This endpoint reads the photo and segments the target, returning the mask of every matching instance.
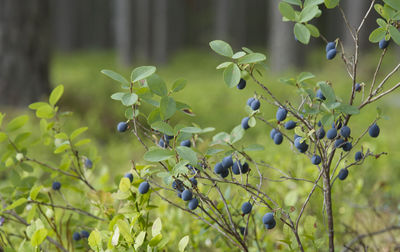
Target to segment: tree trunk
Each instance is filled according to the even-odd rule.
[[[132,64],[132,53],[133,45],[131,21],[132,14],[131,13],[131,0],[114,0],[114,7],[115,41],[118,58],[119,62],[124,65],[128,66]]]
[[[167,42],[168,36],[167,38],[168,33],[167,29],[168,25],[167,8],[167,0],[154,0],[153,13],[153,27],[152,32],[153,58],[155,62],[161,64],[166,62],[167,58]]]
[[[150,0],[136,0],[135,11],[134,13],[135,17],[135,33],[137,34],[134,45],[135,45],[134,52],[135,57],[135,61],[147,61],[149,58],[150,31],[149,33],[150,27]]]
[[[216,38],[214,39],[219,39],[228,41],[229,39],[229,9],[230,3],[229,5],[229,0],[216,0],[215,17],[215,34]]]
[[[300,42],[296,42],[293,31],[293,23],[289,22],[283,22],[282,17],[278,9],[279,1],[270,1],[270,4],[268,5],[269,11],[268,15],[269,19],[268,21],[269,31],[267,40],[270,56],[271,62],[271,66],[272,70],[277,71],[281,71],[286,70],[291,67],[299,65],[302,58],[298,53],[305,50],[301,48]]]
[[[48,69],[50,47],[49,38],[49,0],[0,0],[0,104],[9,105],[26,105],[39,99],[41,95],[45,95],[49,92]]]
[[[246,46],[247,42],[247,7],[248,3],[246,1],[240,0],[235,0],[233,8],[234,8],[234,17],[232,18],[232,22],[233,26],[231,32],[236,41],[233,41],[234,45],[239,48]]]

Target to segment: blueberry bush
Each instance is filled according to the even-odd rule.
[[[223,40],[210,41],[210,48],[225,59],[216,69],[223,70],[223,80],[229,88],[237,87],[238,91],[258,87],[263,91],[231,105],[244,108],[246,116],[237,119],[237,125],[229,132],[211,133],[216,130],[210,126],[202,127],[190,121],[194,114],[189,104],[176,100],[175,94],[186,87],[186,80],[180,79],[168,86],[153,66],[143,66],[135,68],[128,79],[114,71],[105,69],[100,72],[120,84],[121,90],[111,95],[111,99],[121,102],[126,117],[116,124],[116,132],[133,138],[146,151],[141,160],[129,160],[132,169],[117,178],[119,186],[115,188],[105,184],[103,175],[95,171],[100,162],[96,148],[86,136],[87,126],[68,131],[63,127],[72,114],[62,110],[57,104],[65,89],[61,84],[53,90],[47,102],[35,102],[28,107],[35,112],[40,131],[28,131],[29,116],[21,115],[9,120],[4,114],[0,114],[1,172],[6,179],[1,186],[0,199],[2,206],[0,213],[0,246],[7,251],[63,251],[80,250],[107,251],[156,251],[165,249],[170,241],[162,226],[162,217],[152,214],[159,199],[200,221],[210,233],[212,229],[220,234],[227,247],[244,251],[256,251],[271,247],[263,238],[273,232],[281,232],[280,240],[290,251],[334,251],[338,246],[348,250],[364,237],[356,237],[348,244],[335,243],[334,187],[351,180],[351,171],[371,158],[378,158],[386,152],[374,152],[362,145],[364,139],[380,137],[379,120],[384,117],[381,110],[377,109],[376,118],[360,132],[351,127],[361,110],[397,89],[400,83],[388,86],[392,77],[400,69],[400,63],[380,79],[379,74],[384,57],[395,44],[400,45],[400,2],[396,0],[372,1],[361,22],[356,28],[350,26],[338,0],[283,0],[278,6],[285,22],[293,22],[295,40],[307,45],[312,37],[322,39],[326,45],[325,55],[328,61],[340,56],[348,75],[349,97],[339,97],[335,92],[335,83],[305,71],[292,78],[280,79],[285,84],[297,92],[297,96],[280,99],[273,92],[269,84],[261,82],[265,67],[266,55],[244,47],[236,52]],[[244,145],[241,140],[260,124],[267,129],[273,148],[291,148],[292,158],[307,160],[310,177],[299,177],[284,166],[278,167],[253,154],[257,152],[268,153],[261,144]],[[369,38],[382,52],[372,77],[359,76],[359,35],[374,9],[380,16],[376,21],[379,27],[371,32]],[[354,42],[354,50],[350,54],[340,38],[327,40],[311,22],[322,15],[323,4],[327,8],[338,8]],[[288,192],[283,200],[270,182],[274,180],[270,175],[272,170],[281,174],[280,186]],[[189,247],[190,237],[182,236],[176,250],[183,251]],[[186,115],[185,123],[177,123],[174,118],[178,112]],[[266,118],[262,110],[276,110],[276,118]],[[293,182],[302,184],[302,191],[290,190]],[[322,207],[321,212],[309,209],[312,198],[316,201],[313,208]],[[395,228],[387,228],[376,232],[386,232]],[[317,225],[317,217],[325,222]]]

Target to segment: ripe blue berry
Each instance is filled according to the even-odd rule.
[[[139,193],[144,194],[146,194],[149,190],[150,186],[148,182],[144,181],[146,182],[142,182],[139,186],[138,188],[139,192]]]
[[[221,174],[220,174],[222,178],[224,178],[228,176],[229,174],[229,169],[224,169]]]
[[[249,98],[246,104],[249,106],[251,106],[251,104],[255,99],[256,98],[253,97]]]
[[[197,198],[194,198],[190,200],[188,204],[188,208],[191,210],[195,210],[198,206],[199,202]]]
[[[185,141],[181,141],[180,146],[182,146],[191,147],[191,143],[190,140],[183,140]]]
[[[318,89],[316,93],[316,97],[321,100],[326,100],[326,97],[325,97],[320,89]]]
[[[253,111],[258,110],[260,107],[260,101],[257,99],[256,99],[251,103],[250,107],[251,107]]]
[[[245,227],[241,227],[243,226],[239,227],[239,228],[241,235],[244,235],[246,231]]]
[[[283,139],[283,135],[279,132],[275,134],[274,139],[274,143],[278,145],[280,145],[282,143]]]
[[[339,138],[335,141],[334,146],[336,148],[342,148],[344,146],[345,140],[341,138]]]
[[[131,173],[126,173],[124,176],[124,177],[129,179],[132,184],[133,178],[133,174]]]
[[[262,219],[264,225],[265,224],[271,224],[274,220],[274,214],[271,212],[269,212],[265,214]]]
[[[357,83],[355,85],[355,90],[356,92],[360,92],[362,88],[361,84]]]
[[[326,52],[330,51],[330,50],[335,48],[336,47],[336,43],[334,42],[328,42],[326,46]]]
[[[351,132],[351,129],[346,125],[342,127],[340,131],[341,136],[345,138],[349,137]]]
[[[302,139],[303,138],[299,137],[295,139],[294,144],[297,149],[302,153],[305,153],[306,152],[308,148],[308,144],[304,141],[302,142],[301,143]]]
[[[193,178],[190,178],[191,183],[195,185],[196,187],[198,183],[196,179],[197,178],[192,177]]]
[[[287,114],[287,110],[283,108],[280,107],[280,109],[279,107],[276,113],[276,119],[279,121],[284,121],[286,118]]]
[[[119,124],[118,122],[117,129],[119,132],[125,132],[127,130],[128,126],[129,125],[125,122],[120,122]]]
[[[249,124],[248,123],[250,118],[248,117],[246,117],[242,119],[241,124],[242,128],[246,130],[246,129],[250,128]]]
[[[83,231],[82,230],[80,234],[82,238],[88,238],[90,235],[88,231],[84,230]]]
[[[347,178],[348,174],[348,170],[345,168],[344,168],[340,170],[338,176],[339,179],[341,180],[345,180]]]
[[[273,139],[274,139],[275,134],[279,132],[277,129],[273,128],[270,132],[270,138]]]
[[[192,195],[193,196],[191,191],[187,189],[185,189],[182,193],[182,199],[185,201],[189,201],[192,199]]]
[[[317,138],[319,139],[323,139],[325,135],[325,132],[324,127],[323,129],[322,127],[318,129],[317,134]]]
[[[242,167],[241,163],[239,162],[241,161],[237,161],[236,163],[235,161],[232,167],[232,170],[233,174],[237,175],[241,173]]]
[[[86,158],[85,162],[84,166],[85,164],[85,167],[89,169],[93,167],[93,163],[90,159]]]
[[[231,156],[224,157],[222,161],[222,165],[224,168],[228,168],[232,166],[233,164],[232,156],[230,155]]]
[[[296,122],[292,121],[294,120],[290,120],[286,122],[284,126],[286,130],[287,129],[290,130],[290,129],[294,129],[296,126]]]
[[[167,148],[169,143],[168,140],[164,140],[163,138],[160,138],[158,145],[163,148]]]
[[[299,135],[295,134],[294,135],[294,140],[295,140],[300,137]]]
[[[345,142],[343,146],[342,145],[343,150],[347,152],[351,150],[352,148],[352,143],[348,142]]]
[[[329,50],[326,55],[326,57],[328,60],[332,60],[336,55],[337,52],[335,48],[330,50]]]
[[[375,138],[378,137],[379,133],[380,133],[380,129],[378,125],[375,123],[370,127],[369,132],[369,134],[370,136]]]
[[[312,164],[317,165],[319,165],[321,162],[321,157],[318,155],[313,155],[311,159]]]
[[[242,213],[245,214],[247,214],[251,212],[252,208],[252,207],[251,203],[247,202],[245,202],[244,204],[243,202],[241,209],[242,209]]]
[[[164,134],[164,139],[169,140],[170,140],[174,138],[174,136],[171,136]]]
[[[61,183],[56,181],[52,183],[52,189],[55,190],[59,190],[61,187]]]
[[[332,129],[328,130],[327,135],[326,133],[327,138],[332,140],[333,139],[337,136],[337,130],[334,128],[330,128]]]
[[[223,174],[221,173],[225,170],[222,164],[222,162],[217,163],[214,167],[214,172],[217,174]]]
[[[382,49],[388,48],[387,47],[389,44],[389,40],[385,40],[385,38],[381,39],[383,40],[380,40],[379,44],[379,48]]]
[[[355,161],[357,162],[362,160],[364,156],[362,152],[359,151],[355,153]]]
[[[322,122],[320,121],[318,121],[317,125],[319,126],[317,127],[322,127]]]
[[[276,226],[276,222],[274,218],[273,221],[271,223],[265,224],[265,227],[268,229],[272,229]]]
[[[336,128],[337,130],[341,129],[342,125],[342,124],[341,120],[337,120],[335,124],[335,122],[332,123],[332,128]]]
[[[72,240],[79,241],[81,238],[81,236],[79,232],[74,232],[72,238],[74,239]]]
[[[242,77],[237,85],[237,88],[240,90],[244,89],[246,86],[246,82]]]

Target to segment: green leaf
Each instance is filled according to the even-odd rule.
[[[310,32],[306,26],[300,23],[296,23],[294,27],[294,33],[296,37],[300,42],[304,44],[308,44],[310,39]]]
[[[241,57],[238,61],[239,64],[249,64],[254,63],[261,62],[265,60],[266,60],[266,56],[264,54],[258,53],[250,53],[245,56]]]
[[[118,222],[116,223],[120,231],[120,232],[124,238],[128,243],[132,243],[133,241],[133,239],[130,233],[130,229],[129,224],[125,221],[120,219],[116,221]]]
[[[54,109],[48,104],[42,106],[36,110],[36,116],[39,118],[45,118],[49,119],[53,117],[54,117],[55,113]]]
[[[38,195],[40,191],[43,187],[42,185],[38,185],[40,186],[35,186],[31,189],[30,193],[30,197],[32,200],[36,200],[37,196]]]
[[[122,92],[118,92],[116,93],[115,93],[111,95],[111,99],[115,100],[119,100],[119,102],[126,93]]]
[[[304,72],[300,73],[297,77],[297,82],[300,83],[310,79],[315,78],[315,75],[311,74],[313,73],[307,72]]]
[[[161,233],[162,226],[161,219],[158,217],[154,222],[152,228],[152,236],[154,237]]]
[[[177,92],[185,88],[185,87],[187,83],[187,81],[183,79],[180,79],[176,81],[173,84],[172,88],[172,92]]]
[[[398,0],[384,0],[384,2],[396,10],[398,10],[399,12],[400,8],[400,1]]]
[[[324,3],[324,0],[305,0],[304,3],[304,7],[310,6],[313,5],[318,5]]]
[[[125,85],[127,85],[129,86],[130,84],[124,77],[117,73],[111,70],[104,69],[100,71],[102,72],[100,73],[102,73],[114,80],[119,82]]]
[[[292,21],[295,20],[295,12],[291,5],[285,2],[280,2],[278,7],[280,12],[281,12],[282,16]]]
[[[232,131],[230,135],[230,143],[232,144],[242,139],[244,135],[245,130],[243,129],[241,125],[239,125],[235,127]],[[252,118],[254,118],[253,116]]]
[[[311,24],[305,24],[307,28],[310,32],[311,36],[316,37],[314,38],[318,38],[320,35],[320,33],[317,27]]]
[[[154,74],[147,78],[147,83],[151,92],[152,92],[162,97],[167,95],[168,93],[167,87],[165,83],[162,78],[157,75],[158,74]]]
[[[183,160],[185,161],[181,161],[173,167],[172,175],[177,176],[179,176],[181,174],[187,174],[189,173],[189,169],[185,166],[190,162]],[[164,175],[168,178],[171,177],[170,173],[166,172]]]
[[[17,117],[10,121],[5,129],[10,132],[17,130],[22,127],[26,124],[28,120],[28,116],[27,115],[23,115],[18,117]]]
[[[320,11],[318,7],[319,6],[313,5],[309,5],[303,9],[300,14],[300,18],[299,22],[304,23],[305,23],[311,20],[316,16],[318,15]]]
[[[61,153],[70,148],[70,145],[66,143],[67,144],[63,144],[59,146],[55,149],[54,154],[58,154]]]
[[[386,21],[381,18],[378,18],[376,21],[379,26],[382,27],[386,27],[387,25]]]
[[[44,241],[47,236],[48,232],[46,228],[42,228],[35,231],[31,238],[31,244],[33,247],[37,247],[38,246]]]
[[[160,103],[160,114],[162,119],[164,120],[168,119],[174,115],[176,111],[176,104],[175,100],[171,97],[167,96],[163,96]]]
[[[326,103],[335,102],[336,102],[336,97],[333,88],[325,82],[319,82],[318,85],[320,88],[323,94],[326,98]]]
[[[394,26],[390,25],[389,28],[389,33],[396,44],[400,45],[400,31],[396,28]]]
[[[14,201],[11,205],[7,206],[4,210],[10,210],[15,208],[27,202],[27,199],[25,198],[19,198],[18,200]]]
[[[334,121],[334,115],[332,114],[325,114],[321,119],[321,123],[327,128],[331,127],[331,126]]]
[[[339,3],[340,0],[324,0],[325,6],[329,9],[335,8]]]
[[[89,139],[83,139],[81,140],[76,143],[75,144],[76,148],[77,147],[90,143],[92,141]]]
[[[152,124],[151,123],[151,128],[153,128],[155,130],[159,131],[164,134],[171,136],[175,135],[174,134],[174,131],[172,127],[166,123],[162,121],[159,121]]]
[[[225,41],[219,40],[213,40],[215,41],[211,41],[209,44],[212,50],[221,55],[227,57],[231,57],[233,56],[233,52],[231,46],[227,43]]]
[[[155,109],[151,112],[150,113],[147,119],[148,124],[151,125],[156,122],[159,121],[161,121],[160,109],[158,108],[156,109]]]
[[[122,192],[128,192],[130,188],[131,184],[130,179],[125,177],[121,178],[119,186],[119,190]]]
[[[246,55],[246,53],[242,51],[238,51],[240,52],[236,52],[232,57],[232,59],[238,59]],[[217,68],[218,70],[218,67]]]
[[[189,241],[189,236],[187,236],[189,235],[185,236],[179,241],[178,246],[179,252],[184,252],[187,245],[188,245]]]
[[[131,81],[134,82],[145,79],[155,73],[156,69],[156,67],[152,66],[141,66],[134,69],[131,74]]]
[[[381,27],[378,28],[372,31],[369,37],[369,41],[373,43],[377,43],[378,42],[384,38],[386,33],[386,29]]]
[[[158,245],[158,243],[162,240],[162,236],[163,235],[159,234],[157,235],[150,240],[149,245],[150,247],[154,247]]]
[[[339,111],[343,113],[352,115],[357,114],[361,113],[360,112],[358,108],[354,106],[346,104],[342,104],[336,109]]]
[[[102,247],[102,242],[101,233],[96,229],[91,232],[89,237],[88,239],[88,243],[91,248],[95,251],[99,251],[97,250]]]
[[[153,149],[146,152],[143,157],[146,161],[152,162],[156,162],[163,161],[170,158],[174,156],[175,154],[173,151],[165,149]]]
[[[145,231],[141,231],[137,236],[135,239],[135,243],[134,245],[136,251],[143,243],[145,239],[146,233]]]
[[[73,140],[81,134],[87,130],[88,130],[88,127],[83,127],[79,128],[75,130],[71,133],[71,137],[70,135],[71,140]]]
[[[0,143],[7,139],[7,136],[4,132],[0,132]]]
[[[121,101],[124,106],[130,106],[136,103],[138,99],[138,96],[134,93],[125,93],[122,97]]]
[[[197,156],[195,152],[190,148],[185,146],[179,146],[175,148],[177,149],[176,150],[181,159],[185,160],[190,162],[191,165],[196,165],[197,163]]]
[[[218,69],[222,69],[227,67],[232,64],[235,64],[232,62],[224,62],[220,64],[215,68]]]
[[[231,88],[235,86],[239,83],[241,75],[240,70],[236,64],[231,64],[225,69],[223,75],[225,83]]]
[[[215,130],[215,128],[210,127],[202,129],[197,127],[185,127],[179,130],[182,132],[194,134],[197,134],[210,132]]]
[[[230,135],[227,133],[225,132],[221,132],[213,136],[211,146],[213,145],[220,144],[226,145],[226,143],[230,141]]]
[[[49,99],[49,103],[53,106],[58,102],[62,95],[64,91],[64,86],[62,85],[57,86],[55,89],[54,88],[50,95]]]
[[[301,0],[281,0],[284,2],[295,5],[302,6],[302,4]]]

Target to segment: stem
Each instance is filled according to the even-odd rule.
[[[324,197],[326,208],[326,212],[328,220],[328,226],[329,246],[329,250],[330,252],[334,252],[334,228],[333,217],[332,206],[331,189],[329,173],[329,166],[325,167],[324,168]]]

